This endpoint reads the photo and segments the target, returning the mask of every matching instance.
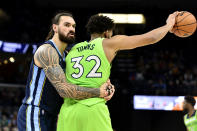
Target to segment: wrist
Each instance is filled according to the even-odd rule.
[[[107,96],[107,92],[101,88],[96,88],[99,89],[99,93],[98,96],[99,98],[103,98]]]
[[[165,26],[168,30],[169,32],[173,27],[173,25],[169,24],[166,24]]]
[[[102,91],[100,87],[99,89],[98,96],[99,98],[103,98],[104,97]]]

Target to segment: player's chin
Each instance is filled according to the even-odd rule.
[[[71,40],[75,40],[75,35],[69,35],[68,34],[67,39]]]
[[[67,41],[68,41],[69,44],[73,44],[75,41],[75,37],[68,37]]]

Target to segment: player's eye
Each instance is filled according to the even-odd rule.
[[[66,27],[70,27],[71,25],[68,23],[64,24]]]
[[[76,28],[76,25],[72,25],[73,28]]]

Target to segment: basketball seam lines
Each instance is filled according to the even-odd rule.
[[[179,29],[177,29],[177,30],[179,34],[180,36],[181,34],[181,32],[180,34]]]
[[[185,26],[189,25],[196,24],[197,22],[192,23],[183,25],[181,25],[175,27]]]
[[[179,30],[187,33],[191,33],[193,32],[189,32],[181,29],[177,29],[178,33],[179,31]]]
[[[177,24],[181,22],[187,17],[190,15],[192,14],[190,14],[186,16],[176,23]]]
[[[181,34],[178,29],[178,26],[176,26],[177,29],[175,31],[177,30],[179,34],[180,36]]]

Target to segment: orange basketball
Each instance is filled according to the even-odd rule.
[[[176,36],[183,37],[187,37],[192,35],[195,31],[197,27],[197,24],[195,16],[189,12],[185,11],[182,11],[176,18],[176,22],[172,30],[172,31]]]

